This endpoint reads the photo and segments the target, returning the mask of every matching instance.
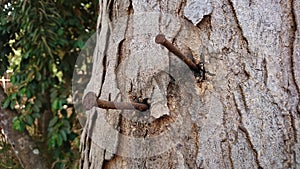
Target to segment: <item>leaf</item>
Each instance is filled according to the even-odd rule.
[[[52,51],[50,47],[49,47],[46,39],[45,36],[40,37],[42,38],[42,41],[45,46],[47,50],[49,55],[53,58]]]
[[[10,101],[10,109],[13,109],[11,110],[15,109],[16,101],[12,101],[11,103]]]
[[[34,121],[31,115],[25,115],[25,120],[28,125],[32,126]]]
[[[21,121],[19,117],[15,117],[14,119],[13,117],[13,129],[23,132],[25,129],[25,124],[26,123],[22,122],[22,119]]]
[[[67,136],[64,130],[60,130],[60,133],[64,141],[67,141]]]
[[[42,98],[40,96],[40,99],[35,100],[35,105],[39,106],[37,107],[42,107],[42,101],[41,103]]]
[[[53,103],[52,104],[52,109],[54,110],[58,110],[58,99],[55,99]]]
[[[85,43],[81,40],[77,40],[75,43],[74,47],[79,47],[81,49],[84,47]]]
[[[62,121],[63,125],[66,129],[70,129],[71,128],[70,123],[70,121],[63,119]],[[68,133],[68,132],[67,131],[67,133]]]
[[[27,89],[23,87],[24,88],[22,88],[19,90],[22,95],[24,95]]]
[[[32,108],[32,112],[39,112],[40,110],[40,109],[37,104],[34,104]]]
[[[63,29],[61,27],[57,32],[58,35],[61,36],[63,35]]]
[[[16,99],[17,95],[17,93],[14,93],[10,95],[10,99],[13,100],[11,99]]]
[[[12,84],[15,84],[16,82],[16,76],[12,76],[11,79],[10,79]]]
[[[28,88],[26,91],[26,96],[28,99],[31,98],[31,92]]]
[[[57,134],[57,142],[58,146],[61,146],[63,142],[63,139],[61,135],[59,134]]]
[[[56,124],[58,120],[58,118],[59,117],[55,116],[50,120],[49,125],[49,127],[53,127],[55,123]]]
[[[61,110],[63,106],[63,105],[65,102],[65,100],[60,99],[58,105],[58,110]]]
[[[56,139],[57,135],[53,135],[49,140],[48,142],[48,146],[51,148],[55,148],[56,144]]]
[[[35,77],[37,81],[40,81],[42,77],[41,73],[40,72],[36,72],[36,77]]]
[[[79,135],[73,132],[68,135],[69,139],[69,140],[73,140]]]
[[[10,104],[10,99],[6,98],[8,99],[5,99],[4,104],[3,102],[2,108],[6,109],[6,107],[7,109]]]
[[[57,97],[57,90],[54,88],[52,88],[50,92],[50,99],[53,100]]]
[[[40,118],[41,116],[39,112],[36,112],[32,114],[32,117],[35,118]]]

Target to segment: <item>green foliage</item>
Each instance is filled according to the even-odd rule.
[[[13,151],[11,146],[6,139],[4,133],[3,135],[1,131],[0,133],[0,168],[3,169],[22,169],[21,165],[18,163],[18,159],[15,156],[15,155],[14,151]]]
[[[55,164],[56,168],[61,168],[58,166],[68,167],[77,155],[74,154],[78,140],[78,124],[72,103],[67,101],[71,94],[71,80],[75,62],[80,50],[83,46],[85,41],[94,33],[96,23],[98,2],[94,0],[73,0],[71,1],[61,0],[39,1],[33,0],[14,0],[1,5],[0,24],[0,48],[1,52],[0,59],[0,76],[9,68],[14,72],[10,79],[15,89],[7,97],[2,106],[6,108],[16,109],[21,113],[13,121],[13,126],[16,130],[23,131],[29,127],[34,128],[39,128],[37,121],[46,113],[51,114],[48,126],[48,131],[47,135],[49,149],[53,151]]]
[[[13,122],[13,128],[19,131],[23,132],[25,129],[25,125],[26,125],[24,121],[23,122],[22,118],[18,117],[14,117]]]

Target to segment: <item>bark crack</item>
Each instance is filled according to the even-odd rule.
[[[117,69],[120,64],[122,63],[123,57],[123,52],[122,52],[124,47],[124,43],[125,39],[123,39],[119,42],[118,46],[117,57],[117,64],[115,68]]]
[[[196,154],[195,157],[197,155],[200,148],[199,141],[200,140],[199,137],[198,128],[197,124],[193,123],[192,126],[194,136],[195,144],[195,148],[196,152],[194,153]],[[195,166],[197,166],[196,163]]]
[[[103,69],[103,71],[101,85],[99,92],[98,98],[101,96],[103,85],[105,81],[106,76],[107,64],[106,66],[107,60],[107,56],[105,53],[102,61]]]
[[[244,109],[247,113],[249,110],[249,108],[248,108],[245,94],[243,90],[243,88],[240,84],[238,87],[239,87],[239,91],[241,95],[242,104],[243,104]],[[241,114],[241,109],[240,112]]]
[[[126,22],[126,26],[123,39],[119,42],[118,47],[117,56],[118,54],[117,59],[117,65],[115,70],[116,72],[119,65],[120,65],[126,56],[123,55],[123,53],[130,55],[130,50],[128,50],[127,45],[129,45],[125,43],[127,39],[126,40],[126,35],[128,34],[130,27],[129,29],[130,22],[130,18],[131,18],[129,14]],[[118,76],[117,75],[116,80],[117,88],[120,89],[119,84]],[[132,1],[130,1],[131,5],[130,3],[129,8],[132,7],[132,12],[133,10]]]
[[[293,142],[296,144],[297,144],[297,131],[295,121],[292,114],[291,112],[290,115],[291,127],[293,131],[294,140],[288,140],[284,142],[290,142],[290,146]],[[289,152],[291,153],[293,157],[292,159],[294,162],[295,165],[296,163],[296,158],[297,156],[295,151],[291,151],[294,153]],[[288,144],[287,146],[289,146]]]
[[[244,109],[247,113],[248,112],[247,107],[246,99],[241,85],[239,85],[239,89],[238,93],[234,94],[234,103],[237,110],[238,114],[240,118],[239,119],[238,129],[243,133],[244,133],[245,137],[246,140],[248,144],[253,152],[255,160],[256,163],[259,169],[263,169],[262,168],[260,165],[259,160],[258,153],[253,144],[251,141],[251,139],[250,135],[248,131],[244,126],[243,123],[242,112]],[[239,94],[241,98],[236,98],[238,97],[237,94]],[[242,101],[241,105],[238,100],[242,100]]]
[[[237,97],[235,93],[234,96],[234,103],[237,110],[238,116],[239,114],[239,120],[238,118],[239,124],[240,126],[242,123],[242,111],[241,113],[242,109],[240,105],[239,105],[236,97]]]
[[[232,157],[232,151],[230,143],[228,141],[228,151],[229,161],[232,169],[234,169],[234,165]]]
[[[186,6],[187,0],[182,0],[180,5],[179,6],[177,13],[177,15],[182,16],[184,15],[184,7]]]
[[[251,52],[249,48],[249,44],[248,40],[244,35],[243,30],[238,19],[238,17],[235,9],[232,0],[228,0],[228,2],[233,14],[233,17],[237,26],[238,29],[243,41],[245,42],[246,48],[248,54],[251,54]]]
[[[231,152],[231,148],[230,144],[228,140],[224,140],[220,142],[220,146],[222,150],[222,159],[224,166],[224,168],[229,168],[234,169],[233,161]]]
[[[110,0],[109,1],[107,5],[108,9],[107,9],[109,16],[108,16],[111,21],[113,18],[112,19],[113,15],[113,13],[114,9],[113,11],[114,1]]]
[[[267,62],[266,58],[263,58],[262,62],[262,66],[263,80],[265,86],[267,86],[268,80],[268,75]]]
[[[291,62],[291,72],[294,85],[295,85],[298,96],[298,101],[300,97],[300,88],[297,83],[296,79],[296,75],[294,62],[295,60],[294,56],[295,44],[297,40],[296,38],[297,36],[297,26],[296,13],[294,7],[294,0],[291,0],[291,9],[292,21],[292,25],[291,27],[293,36],[291,42]],[[300,116],[300,114],[299,109],[296,108],[297,111]],[[299,105],[299,100],[298,103],[297,105]]]
[[[250,147],[253,152],[255,159],[255,161],[257,165],[258,169],[263,169],[260,165],[258,155],[258,153],[253,144],[251,141],[251,138],[249,133],[246,128],[242,125],[239,125],[238,128],[242,133],[244,133],[246,141]]]
[[[292,82],[295,87],[297,93],[298,99],[297,98],[298,102],[295,106],[296,106],[295,110],[300,116],[300,111],[297,107],[299,106],[300,90],[298,85],[297,82],[295,68],[295,56],[294,50],[295,52],[295,46],[297,39],[296,40],[297,34],[297,22],[296,18],[297,14],[296,13],[294,4],[294,0],[292,0],[290,1],[291,5],[291,13],[292,23],[291,27],[292,35],[290,43],[291,57],[290,61],[291,67],[291,74]],[[294,113],[290,112],[291,125],[293,132],[294,136],[294,140],[293,140],[297,145],[298,138],[297,133],[297,129],[294,118]],[[292,160],[294,161],[294,164],[296,164],[296,161],[297,155],[295,151],[293,151],[293,156]]]
[[[212,27],[211,22],[211,14],[207,15],[204,15],[202,20],[196,25],[200,30],[198,31],[201,31],[202,29],[207,33],[207,37],[209,41],[211,38]]]
[[[253,1],[254,0],[249,0],[249,7],[250,7],[254,4]]]
[[[128,9],[129,15],[127,16],[129,16],[134,13],[134,10],[132,0],[129,0],[129,5]]]
[[[222,120],[222,124],[225,129],[224,134],[224,136],[221,136],[221,140],[222,139],[220,143],[221,144],[220,146],[222,149],[222,158],[225,168],[229,168],[234,169],[233,161],[231,152],[231,148],[229,139],[228,134],[227,126],[226,128],[227,119],[229,116],[226,110],[223,114]],[[226,105],[225,107],[224,102],[222,102],[223,107],[224,111],[226,109]],[[226,165],[228,164],[228,161],[230,166]]]
[[[103,155],[102,160],[103,158],[102,167],[103,168],[108,168],[109,162],[109,160],[106,160],[105,157],[106,153],[106,149],[103,150]]]
[[[102,92],[103,85],[105,81],[107,65],[106,62],[107,64],[107,53],[106,55],[108,48],[109,42],[109,38],[111,33],[109,28],[108,28],[106,33],[105,42],[105,47],[103,53],[104,57],[103,55],[102,65],[103,63],[103,71],[101,85],[99,90],[99,94],[98,97],[100,97]]]

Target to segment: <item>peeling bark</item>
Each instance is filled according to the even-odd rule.
[[[300,71],[297,66],[300,62],[300,41],[299,37],[300,1],[243,1],[233,0],[223,1],[215,0],[207,1],[207,10],[194,15],[190,11],[199,7],[198,1],[181,1],[169,0],[157,1],[135,0],[130,1],[106,0],[100,2],[101,13],[98,20],[97,44],[94,60],[92,76],[85,93],[92,91],[98,94],[102,100],[148,102],[152,108],[146,112],[129,112],[117,110],[106,110],[95,108],[87,112],[87,121],[81,139],[82,161],[81,168],[277,168],[300,168],[300,147],[299,140],[300,113],[299,97]],[[158,33],[164,33],[167,38],[185,54],[191,57],[198,63],[205,60],[205,68],[217,76],[207,76],[206,81],[200,82],[196,80],[192,71],[170,52],[153,41]]]

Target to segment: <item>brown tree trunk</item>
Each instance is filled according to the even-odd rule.
[[[49,163],[47,163],[48,161],[43,158],[42,153],[39,149],[35,142],[34,142],[26,131],[22,133],[13,129],[13,125],[12,122],[14,117],[17,116],[17,112],[13,111],[9,109],[4,109],[0,106],[0,126],[4,131],[4,132],[7,137],[10,144],[11,144],[14,151],[16,155],[19,160],[22,167],[26,169],[44,169],[49,168]],[[3,103],[2,102],[6,96],[2,87],[0,87],[0,103]]]
[[[94,108],[87,112],[87,120],[81,137],[82,168],[137,168],[273,168],[300,168],[300,109],[299,100],[300,68],[300,43],[299,39],[300,1],[283,1],[251,0],[247,1],[231,0],[209,0],[205,1],[193,0],[155,0],[151,1],[141,0],[102,0],[100,4],[96,49],[94,55],[92,77],[84,93],[95,92],[101,99],[120,102],[147,102],[150,106],[149,111],[143,112],[128,110],[108,110]],[[159,34],[164,34],[169,41],[179,48],[184,55],[191,56],[196,63],[204,62],[205,69],[214,74],[206,73],[203,81],[203,73],[194,72],[172,53],[161,45],[155,43],[154,38]]]

